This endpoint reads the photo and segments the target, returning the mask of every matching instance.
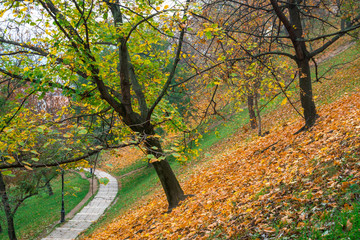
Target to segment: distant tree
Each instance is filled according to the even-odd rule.
[[[314,57],[326,50],[330,46],[347,33],[360,27],[360,13],[358,1],[353,1],[343,2],[343,5],[351,6],[352,11],[350,10],[347,16],[348,22],[347,27],[341,30],[341,20],[345,16],[338,14],[336,8],[340,8],[339,2],[333,1],[313,1],[291,0],[283,2],[273,0],[268,1],[249,1],[247,5],[241,2],[237,2],[238,6],[243,8],[252,9],[257,12],[257,16],[267,20],[260,21],[261,25],[259,27],[263,30],[261,34],[257,34],[252,32],[242,32],[244,33],[269,42],[269,46],[275,51],[264,52],[261,54],[273,54],[286,56],[294,60],[299,70],[300,99],[305,120],[305,125],[303,129],[311,127],[315,122],[317,115],[312,90],[312,82],[310,62],[315,61]],[[309,43],[316,47],[314,50],[309,50]],[[237,31],[238,29],[231,26],[228,31]],[[289,52],[290,48],[293,51]]]
[[[212,48],[218,52],[226,45],[231,46],[226,48],[224,53],[218,55],[224,64],[231,64],[248,56],[252,59],[262,62],[261,58],[268,55],[273,55],[290,58],[297,65],[300,90],[300,98],[305,124],[301,130],[307,129],[315,123],[317,116],[312,90],[312,80],[310,62],[316,63],[315,57],[326,50],[339,39],[360,27],[360,1],[339,1],[335,0],[325,1],[312,0],[308,1],[300,0],[293,0],[279,1],[275,0],[247,1],[235,1],[208,1],[203,3],[203,12],[195,15],[200,19],[207,22],[206,29],[198,32],[211,40],[208,45],[217,43],[217,47],[208,47],[207,51]],[[254,50],[254,45],[261,47]],[[319,80],[317,75],[314,80]],[[218,38],[213,38],[214,34]],[[263,65],[267,67],[265,61]],[[220,63],[213,64],[214,66]]]
[[[14,223],[14,217],[18,209],[25,200],[38,194],[38,189],[44,187],[44,185],[41,186],[41,175],[35,172],[26,171],[22,171],[21,175],[16,179],[12,177],[7,178],[12,180],[11,187],[5,183],[4,177],[2,173],[0,173],[0,194],[2,199],[2,203],[5,214],[7,220],[7,224],[8,234],[10,240],[16,240],[16,229]],[[11,193],[9,193],[9,188]]]
[[[2,202],[4,209],[7,221],[8,235],[10,240],[15,240],[17,239],[15,230],[13,216],[10,204],[8,195],[6,190],[6,186],[4,180],[3,181],[3,176],[0,172],[0,193],[2,198]]]

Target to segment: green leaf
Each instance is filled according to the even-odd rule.
[[[172,150],[177,152],[180,151],[179,148],[173,147],[171,147]]]
[[[65,133],[63,136],[63,137],[68,138],[70,138],[72,135],[68,133]]]
[[[11,128],[9,128],[4,130],[5,133],[9,133],[15,130]]]
[[[205,32],[205,35],[207,39],[211,39],[212,37],[212,33],[210,32]]]
[[[178,153],[173,153],[171,154],[175,157],[180,157],[182,156]]]
[[[148,154],[146,157],[147,159],[151,159],[156,157],[152,154]]]
[[[100,184],[107,185],[107,184],[109,181],[109,179],[105,177],[104,178],[100,178],[99,181]]]
[[[81,129],[78,133],[78,134],[82,135],[87,133],[87,130],[85,128]]]
[[[7,176],[13,173],[12,172],[11,170],[5,170],[7,171],[2,171],[1,174],[5,176]]]
[[[34,154],[39,155],[41,153],[39,153],[35,150],[33,150],[29,151]]]
[[[42,125],[43,126],[38,126],[36,129],[36,131],[40,132],[38,133],[43,133],[46,127]]]

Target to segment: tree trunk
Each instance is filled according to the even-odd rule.
[[[135,72],[131,63],[128,51],[126,37],[122,35],[117,40],[119,55],[119,61],[118,70],[120,77],[120,83],[121,93],[117,101],[108,91],[100,77],[95,80],[102,97],[113,107],[115,111],[119,113],[122,118],[124,123],[128,126],[135,132],[144,134],[146,138],[145,143],[148,154],[153,154],[159,161],[152,163],[164,189],[169,205],[169,212],[173,208],[177,206],[179,202],[185,198],[185,196],[175,175],[167,161],[160,158],[164,156],[160,141],[156,138],[150,136],[154,136],[154,126],[150,123],[153,110],[164,96],[168,87],[169,87],[179,61],[180,52],[185,31],[183,29],[180,35],[176,58],[174,58],[173,66],[166,82],[153,105],[148,109],[146,105],[146,100],[141,88],[136,79]],[[115,25],[120,29],[123,22],[122,13],[117,2],[105,1],[109,6],[113,16]],[[135,93],[140,107],[141,115],[134,111],[132,105],[132,89]],[[94,72],[96,76],[98,75],[98,72]]]
[[[247,100],[249,116],[250,120],[250,124],[252,129],[256,129],[257,125],[256,116],[256,114],[254,110],[254,94],[250,93],[251,94],[248,94]]]
[[[317,117],[315,104],[313,100],[311,76],[308,53],[305,42],[299,40],[303,39],[303,30],[301,22],[301,16],[300,11],[298,5],[302,2],[299,0],[288,0],[289,5],[288,5],[291,28],[292,26],[293,31],[290,35],[293,43],[296,56],[296,62],[300,71],[299,79],[300,93],[300,99],[303,110],[305,120],[305,124],[304,129],[307,129],[315,124],[316,116]]]
[[[55,195],[54,194],[51,186],[50,181],[47,181],[45,184],[48,191],[48,195],[51,196]]]
[[[178,205],[180,201],[184,200],[186,197],[168,161],[165,159],[163,160],[156,161],[152,163],[159,178],[166,195],[169,206],[168,207],[169,212]],[[148,154],[153,154],[157,158],[164,156],[160,141],[156,138],[150,136],[145,142]]]
[[[255,100],[254,98],[255,102],[255,108],[257,113],[258,121],[258,136],[262,136],[262,127],[261,118],[260,111],[258,105],[258,95],[260,94],[256,93],[254,95]]]
[[[310,68],[308,59],[303,59],[305,60],[297,61],[297,64],[300,70],[299,82],[300,88],[300,98],[305,120],[305,128],[308,128],[314,125],[317,116],[315,104],[313,100],[312,87]]]
[[[2,174],[0,172],[0,193],[2,198],[2,202],[4,207],[4,210],[6,215],[8,228],[8,235],[10,240],[17,240],[16,233],[15,235],[15,230],[13,218],[14,217],[12,212],[11,209],[8,196],[6,190],[5,182],[4,182]]]
[[[50,183],[50,179],[46,176],[46,173],[42,172],[43,175],[45,180],[45,185],[48,191],[49,196],[55,195],[54,194]]]

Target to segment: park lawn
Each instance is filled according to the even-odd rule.
[[[61,200],[61,177],[60,175],[50,182],[54,192],[54,196],[49,196],[45,188],[40,190],[39,194],[28,199],[20,206],[15,215],[14,223],[18,239],[33,239],[51,225],[58,222],[60,220]],[[89,184],[88,180],[82,178],[78,173],[70,172],[65,172],[65,210],[66,214],[72,210],[85,196],[89,190]],[[7,231],[6,218],[3,209],[0,214],[1,225],[3,229],[3,233],[0,234],[0,239],[8,239]]]

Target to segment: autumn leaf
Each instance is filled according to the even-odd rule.
[[[29,170],[34,170],[32,168],[27,165],[24,165],[24,169],[25,168]]]
[[[343,230],[348,232],[351,231],[353,225],[351,221],[350,220],[349,218],[346,223],[347,224],[343,226]]]
[[[281,105],[285,105],[287,102],[288,101],[286,97],[282,100]]]

